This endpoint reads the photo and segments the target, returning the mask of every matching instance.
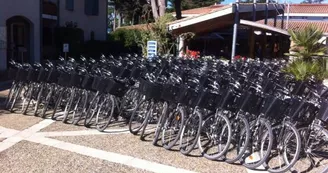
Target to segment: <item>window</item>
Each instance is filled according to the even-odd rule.
[[[85,14],[87,15],[91,15],[98,16],[99,10],[99,0],[85,0]]]
[[[75,10],[74,9],[74,0],[66,0],[66,10],[71,11]]]

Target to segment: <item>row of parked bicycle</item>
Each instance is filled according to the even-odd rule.
[[[262,165],[270,172],[285,172],[291,169],[299,159],[309,159],[312,166],[318,166],[317,158],[328,159],[328,131],[323,127],[328,121],[328,89],[312,80],[304,82],[295,81],[293,76],[283,73],[281,69],[285,66],[286,62],[262,62],[249,60],[242,62],[226,63],[219,60],[196,60],[176,58],[159,58],[151,60],[136,56],[115,57],[111,56],[107,57],[103,56],[98,60],[82,57],[77,61],[72,58],[66,61],[62,58],[57,62],[48,61],[43,64],[21,64],[11,61],[11,69],[9,73],[14,80],[5,105],[11,112],[20,108],[24,115],[31,111],[35,116],[46,117],[77,125],[82,122],[87,127],[95,126],[99,131],[104,131],[112,123],[122,118],[128,123],[130,132],[135,135],[139,134],[142,140],[149,131],[154,131],[153,144],[160,145],[169,150],[177,146],[182,154],[188,155],[193,151],[199,149],[204,157],[211,160],[223,160],[229,163],[239,163],[250,169],[255,169]]]

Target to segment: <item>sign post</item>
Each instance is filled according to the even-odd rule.
[[[68,43],[64,43],[63,46],[63,51],[65,54],[65,62],[67,59],[67,54],[69,51],[69,44]]]
[[[147,58],[151,58],[157,55],[157,41],[148,41],[147,44]]]

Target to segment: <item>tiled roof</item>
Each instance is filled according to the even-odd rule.
[[[290,7],[290,13],[328,13],[328,4],[291,4]],[[287,12],[287,5],[285,8],[285,12]]]
[[[216,12],[222,10],[226,9],[231,7],[231,5],[214,5],[217,7],[212,9],[207,12],[198,14],[200,15],[191,16],[193,17],[188,17],[178,20],[171,22],[168,24],[173,24],[178,23],[183,21],[188,20],[195,18],[197,18],[204,15]]]
[[[290,13],[328,13],[328,4],[290,4]],[[182,14],[185,15],[197,15],[205,13],[209,13],[224,6],[225,5],[213,5],[211,6],[206,7],[191,9],[182,11]],[[285,7],[285,11],[287,14],[287,4]]]
[[[182,11],[182,14],[185,15],[193,15],[197,14],[196,15],[205,13],[209,13],[213,11],[214,10],[216,10],[224,6],[225,5],[214,5],[206,7],[191,9]]]
[[[324,33],[328,33],[328,22],[326,21],[303,21],[289,20],[288,23],[288,31],[289,29],[297,31],[298,30],[303,29],[307,26],[312,25],[318,28],[319,29],[321,29]],[[269,19],[268,21],[268,25],[270,26],[274,26],[274,21],[273,19]],[[276,28],[281,28],[281,20],[277,20]],[[284,23],[283,29],[286,29],[287,23],[285,20]],[[260,20],[262,21],[257,21],[260,23],[264,24],[264,20]]]

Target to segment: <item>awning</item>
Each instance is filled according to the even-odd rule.
[[[266,30],[271,31],[282,34],[289,36],[289,33],[285,30],[274,27],[267,25],[256,22],[245,20],[240,20],[240,24],[243,25],[255,27],[257,28]]]

